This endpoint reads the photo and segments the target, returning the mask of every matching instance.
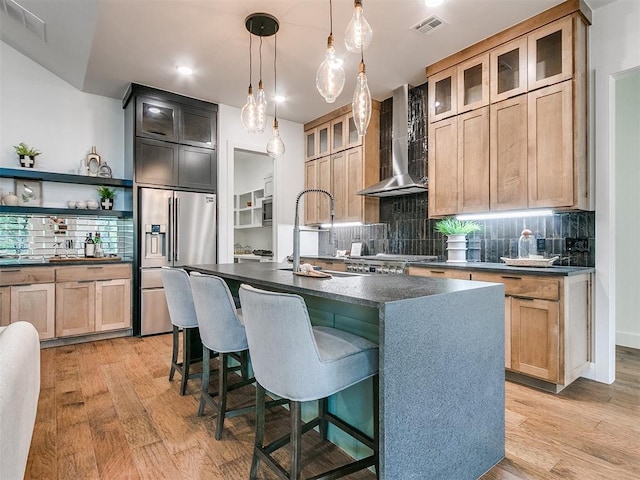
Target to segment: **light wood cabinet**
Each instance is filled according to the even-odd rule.
[[[437,122],[455,115],[458,113],[457,104],[457,67],[452,67],[436,74],[428,78],[429,87],[428,92],[428,109],[430,122]]]
[[[300,262],[312,264],[311,265],[320,267],[324,270],[339,271],[341,272],[346,271],[346,267],[344,261],[340,260],[318,259],[314,258],[302,257]]]
[[[350,105],[338,109],[305,125],[305,136],[323,125],[329,125],[330,137],[331,155],[307,161],[305,165],[305,188],[321,188],[333,193],[335,201],[335,222],[357,221],[367,223],[376,223],[379,217],[379,202],[377,198],[358,196],[357,192],[377,182],[379,178],[379,130],[380,104],[374,101],[372,116],[366,135],[362,137],[358,135],[354,124]],[[330,222],[329,202],[320,195],[306,194],[305,199],[305,224],[314,225]]]
[[[55,328],[57,337],[71,336],[91,333],[95,331],[95,282],[91,281],[83,281],[81,282],[64,282],[56,284],[56,311]]]
[[[20,321],[25,321],[33,324],[37,331],[41,340],[54,338],[55,334],[54,328],[55,322],[55,287],[53,283],[42,283],[38,284],[24,285],[10,287],[11,305],[11,324]]]
[[[499,273],[476,270],[472,268],[422,267],[409,266],[408,273],[414,275],[441,278],[457,278],[503,284],[505,289],[505,368],[512,372],[543,381],[546,388],[558,392],[583,374],[588,368],[591,355],[592,295],[592,275],[588,273],[568,276],[540,275],[513,273]]]
[[[490,210],[494,211],[523,209],[527,208],[528,204],[528,98],[525,94],[490,105],[490,143],[489,147],[490,161],[489,165],[490,179],[489,183],[490,191]]]
[[[330,124],[328,122],[305,131],[305,160],[313,160],[329,154],[330,152]]]
[[[130,279],[125,278],[102,281],[95,281],[95,331],[99,332],[111,330],[130,328],[131,324],[131,288]]]
[[[10,325],[10,312],[11,314],[10,305],[10,287],[0,287],[0,327],[4,327]]]
[[[573,16],[568,16],[536,30],[528,36],[528,87],[529,91],[573,78],[574,73],[573,64],[574,47],[573,38]]]
[[[458,204],[458,155],[457,151],[458,145],[457,117],[452,117],[429,125],[428,144],[428,175],[429,179],[428,200],[428,207],[429,217],[452,215],[457,212]]]
[[[480,56],[472,58],[461,63],[457,67],[457,113],[459,114],[488,105],[490,96],[489,87],[489,54],[485,54]]]
[[[460,115],[457,119],[458,128],[457,169],[458,185],[457,183],[458,199],[457,212],[466,213],[488,211],[489,205],[489,107],[485,106]]]
[[[518,39],[508,42],[492,50],[490,54],[490,78],[489,82],[490,98],[491,103],[499,102],[511,97],[523,94],[527,92],[528,71],[527,60],[527,38],[523,37]]]

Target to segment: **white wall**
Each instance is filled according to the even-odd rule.
[[[218,197],[219,219],[219,242],[218,247],[220,263],[233,263],[233,246],[234,242],[233,219],[234,169],[234,148],[266,153],[266,146],[272,135],[271,129],[266,129],[264,133],[247,134],[240,122],[240,109],[220,104],[219,113],[219,150],[218,154],[219,166],[219,192]],[[279,119],[280,135],[285,145],[285,154],[274,162],[274,226],[274,259],[279,261],[294,250],[292,238],[296,194],[304,188],[303,125]],[[269,117],[268,124],[274,120]]]
[[[121,102],[117,100],[81,92],[3,42],[0,42],[0,148],[0,167],[21,168],[13,146],[23,142],[43,152],[36,160],[35,169],[53,172],[76,173],[80,164],[95,144],[98,152],[111,168],[115,178],[124,178],[124,126]],[[71,187],[65,184],[46,183],[43,187],[43,206],[63,207],[68,199],[81,199],[98,198],[94,188],[90,186]],[[13,180],[0,179],[0,188],[3,195],[13,190]],[[121,208],[122,196],[116,199],[116,208]]]
[[[617,313],[614,300],[616,296],[615,259],[625,252],[617,252],[615,246],[616,226],[618,222],[627,221],[624,210],[618,211],[614,195],[615,167],[615,152],[613,139],[614,75],[640,65],[640,3],[636,0],[618,0],[593,12],[593,24],[590,30],[590,60],[593,100],[590,105],[593,124],[591,140],[591,154],[595,157],[596,173],[596,243],[595,310],[595,363],[588,376],[596,380],[609,383],[615,381],[615,333]],[[634,282],[636,295],[640,292],[640,285],[637,274]]]

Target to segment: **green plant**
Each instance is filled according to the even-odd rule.
[[[99,186],[97,189],[101,199],[114,199],[116,193],[115,189],[110,189],[109,187],[103,186]]]
[[[36,149],[30,148],[26,143],[22,142],[18,145],[13,147],[16,151],[17,154],[23,156],[35,157],[41,154],[41,152]]]
[[[454,218],[447,218],[436,223],[435,230],[440,233],[447,235],[465,235],[482,230],[482,226],[478,223],[474,221],[461,221]]]

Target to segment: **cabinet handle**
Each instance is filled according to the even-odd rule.
[[[89,266],[86,268],[91,269],[101,269],[104,267],[100,266]]]
[[[445,272],[444,270],[430,270],[431,273],[442,274],[446,273]]]
[[[522,277],[513,276],[501,275],[501,278],[507,279],[522,280]]]
[[[21,272],[21,269],[7,269],[5,270],[1,270],[0,272],[5,273],[12,273]]]

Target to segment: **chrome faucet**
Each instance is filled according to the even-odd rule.
[[[299,271],[300,265],[300,239],[299,216],[299,202],[302,196],[308,193],[322,193],[327,195],[330,199],[330,221],[331,225],[330,236],[331,234],[330,241],[332,245],[334,242],[333,238],[334,218],[335,214],[334,203],[334,197],[329,191],[321,189],[305,189],[297,195],[295,209],[295,217],[293,235],[293,271],[295,272]]]

